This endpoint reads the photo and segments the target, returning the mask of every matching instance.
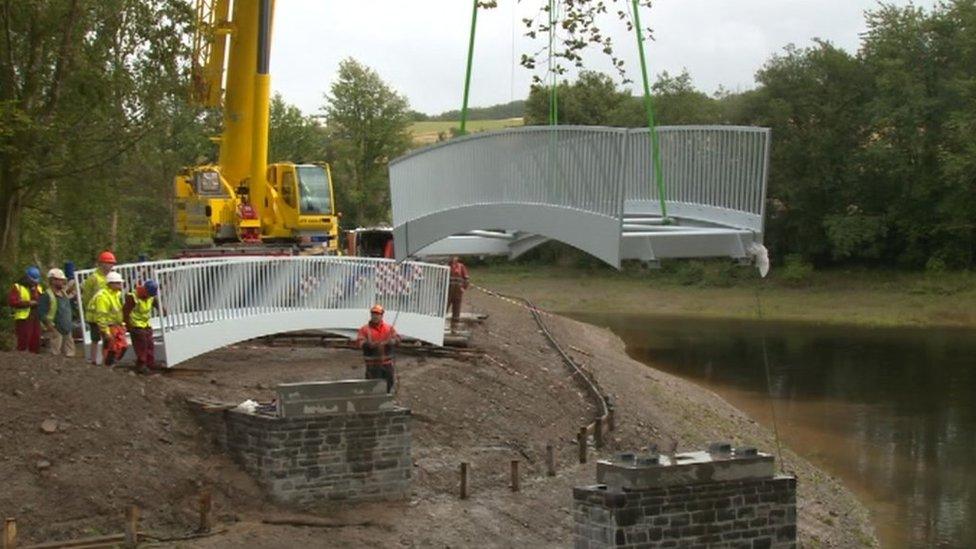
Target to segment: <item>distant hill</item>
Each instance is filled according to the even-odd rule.
[[[498,120],[520,118],[524,117],[526,100],[517,100],[512,102],[485,107],[476,107],[468,109],[468,120]],[[422,113],[413,113],[415,121],[456,121],[460,120],[461,116],[460,110],[451,110],[435,115],[427,115],[424,119]]]

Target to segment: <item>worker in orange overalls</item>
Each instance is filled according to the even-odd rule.
[[[387,383],[387,393],[391,392],[396,379],[394,361],[394,351],[400,342],[400,338],[393,327],[383,321],[384,308],[379,303],[370,309],[370,322],[360,328],[357,335],[356,344],[363,352],[365,363],[365,379],[385,379]]]
[[[465,291],[469,286],[469,278],[468,271],[465,265],[461,262],[457,256],[453,256],[449,264],[450,272],[450,276],[448,298],[448,307],[451,312],[451,333],[456,332],[460,319],[461,308],[463,295]]]
[[[41,326],[38,308],[40,298],[43,291],[39,284],[41,277],[39,267],[31,266],[26,271],[24,276],[12,286],[7,298],[8,304],[11,309],[14,322],[17,344],[15,348],[19,351],[28,351],[32,353],[39,353],[40,347]]]
[[[240,197],[240,202],[237,213],[241,220],[255,220],[259,218],[257,212],[250,202],[248,193],[243,193],[239,195]],[[260,236],[257,228],[249,227],[241,228],[241,241],[248,243],[260,242]]]

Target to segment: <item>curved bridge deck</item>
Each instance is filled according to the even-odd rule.
[[[158,281],[161,313],[152,320],[155,333],[162,339],[167,367],[221,347],[261,336],[315,329],[347,334],[356,330],[368,320],[368,308],[379,302],[387,309],[386,317],[402,335],[437,345],[442,345],[449,270],[445,266],[414,262],[398,263],[392,260],[325,256],[310,257],[261,257],[160,261],[115,266],[126,282],[125,289],[130,290],[141,281],[152,278]],[[93,270],[75,273],[79,285]],[[86,344],[92,341],[83,322]]]
[[[463,253],[467,244],[473,253],[502,248],[513,258],[550,239],[566,242],[618,268],[623,259],[653,260],[676,257],[718,257],[747,258],[749,245],[762,242],[770,131],[764,128],[725,126],[658,127],[667,219],[662,215],[660,198],[654,180],[649,130],[565,126],[561,127],[532,127],[476,134],[422,149],[391,162],[390,171],[396,256],[403,258],[437,249],[444,253]],[[448,246],[444,238],[466,234],[471,240],[455,237]]]

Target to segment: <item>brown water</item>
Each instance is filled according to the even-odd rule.
[[[772,424],[771,398],[782,442],[841,479],[868,505],[884,547],[976,547],[976,330],[875,329],[750,322],[591,314],[574,314],[577,319],[609,328],[625,340],[629,352],[635,359],[708,387],[770,428]],[[771,371],[771,387],[767,390],[762,348],[764,330]]]

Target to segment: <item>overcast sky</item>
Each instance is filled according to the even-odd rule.
[[[350,56],[376,70],[385,81],[408,98],[413,109],[432,114],[460,107],[472,1],[466,0],[283,0],[276,2],[271,69],[273,90],[309,114],[319,111],[341,60]],[[657,0],[652,9],[642,11],[642,24],[653,27],[656,40],[647,44],[650,73],[689,71],[699,89],[711,93],[721,86],[735,91],[753,88],[755,73],[769,57],[790,43],[805,47],[816,36],[853,52],[858,48],[859,36],[865,29],[863,12],[878,5],[877,0]],[[485,106],[526,97],[533,74],[517,65],[517,57],[542,46],[522,36],[521,17],[537,12],[544,0],[498,0],[498,8],[479,13],[470,105]],[[615,18],[608,18],[602,28],[611,33],[633,79],[639,67],[635,40]],[[587,68],[609,72],[609,63],[603,54],[593,53],[587,60]],[[936,0],[916,0],[913,4],[929,8]],[[885,0],[896,5],[907,5],[909,0]]]

